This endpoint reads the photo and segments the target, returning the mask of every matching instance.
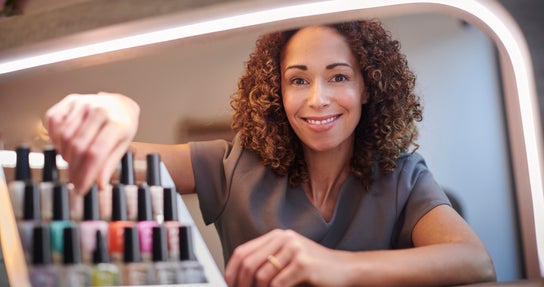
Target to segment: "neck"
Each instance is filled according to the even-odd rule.
[[[352,145],[348,148],[341,148],[333,150],[321,152],[310,150],[304,150],[305,157],[309,175],[309,182],[304,185],[304,190],[307,196],[315,207],[319,209],[325,218],[332,216],[340,189],[343,183],[349,174],[349,165],[352,154]]]

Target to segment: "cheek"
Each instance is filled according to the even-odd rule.
[[[299,104],[295,99],[297,98],[288,93],[283,93],[283,98],[282,98],[284,109],[288,117],[289,117],[293,116],[298,108]]]

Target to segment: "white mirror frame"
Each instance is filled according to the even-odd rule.
[[[233,3],[218,8],[213,6],[195,11],[189,11],[141,23],[123,25],[110,29],[105,29],[91,37],[80,37],[74,41],[66,41],[58,45],[51,45],[46,49],[42,46],[38,51],[30,49],[18,54],[0,55],[0,76],[26,69],[134,47],[175,40],[245,29],[264,31],[288,28],[302,25],[365,18],[376,18],[428,12],[448,14],[473,24],[489,36],[497,46],[502,74],[503,92],[510,144],[519,220],[522,238],[525,272],[528,278],[544,277],[544,181],[543,138],[531,60],[526,42],[517,24],[501,5],[492,0],[429,0],[425,1],[409,0],[368,0],[362,1],[334,0],[327,1],[244,1],[249,3]]]

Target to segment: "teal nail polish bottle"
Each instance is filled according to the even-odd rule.
[[[58,183],[53,190],[53,215],[51,223],[50,221],[51,241],[51,248],[54,262],[58,263],[62,262],[64,241],[63,230],[68,227],[72,227],[76,224],[69,219],[69,196],[67,186],[63,183]]]

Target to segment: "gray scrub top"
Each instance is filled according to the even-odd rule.
[[[397,168],[390,174],[374,173],[375,180],[367,192],[363,190],[360,180],[352,176],[348,177],[341,188],[333,216],[329,222],[325,221],[319,212],[308,199],[301,187],[289,187],[287,177],[277,176],[270,168],[265,167],[257,154],[242,148],[235,138],[233,143],[222,140],[189,143],[197,192],[201,211],[206,224],[214,223],[222,244],[225,263],[229,260],[235,248],[241,244],[277,228],[293,230],[327,247],[340,250],[355,251],[393,249],[413,247],[411,236],[412,230],[420,218],[437,205],[450,204],[446,195],[434,179],[421,156],[416,153],[401,155],[397,162]]]

